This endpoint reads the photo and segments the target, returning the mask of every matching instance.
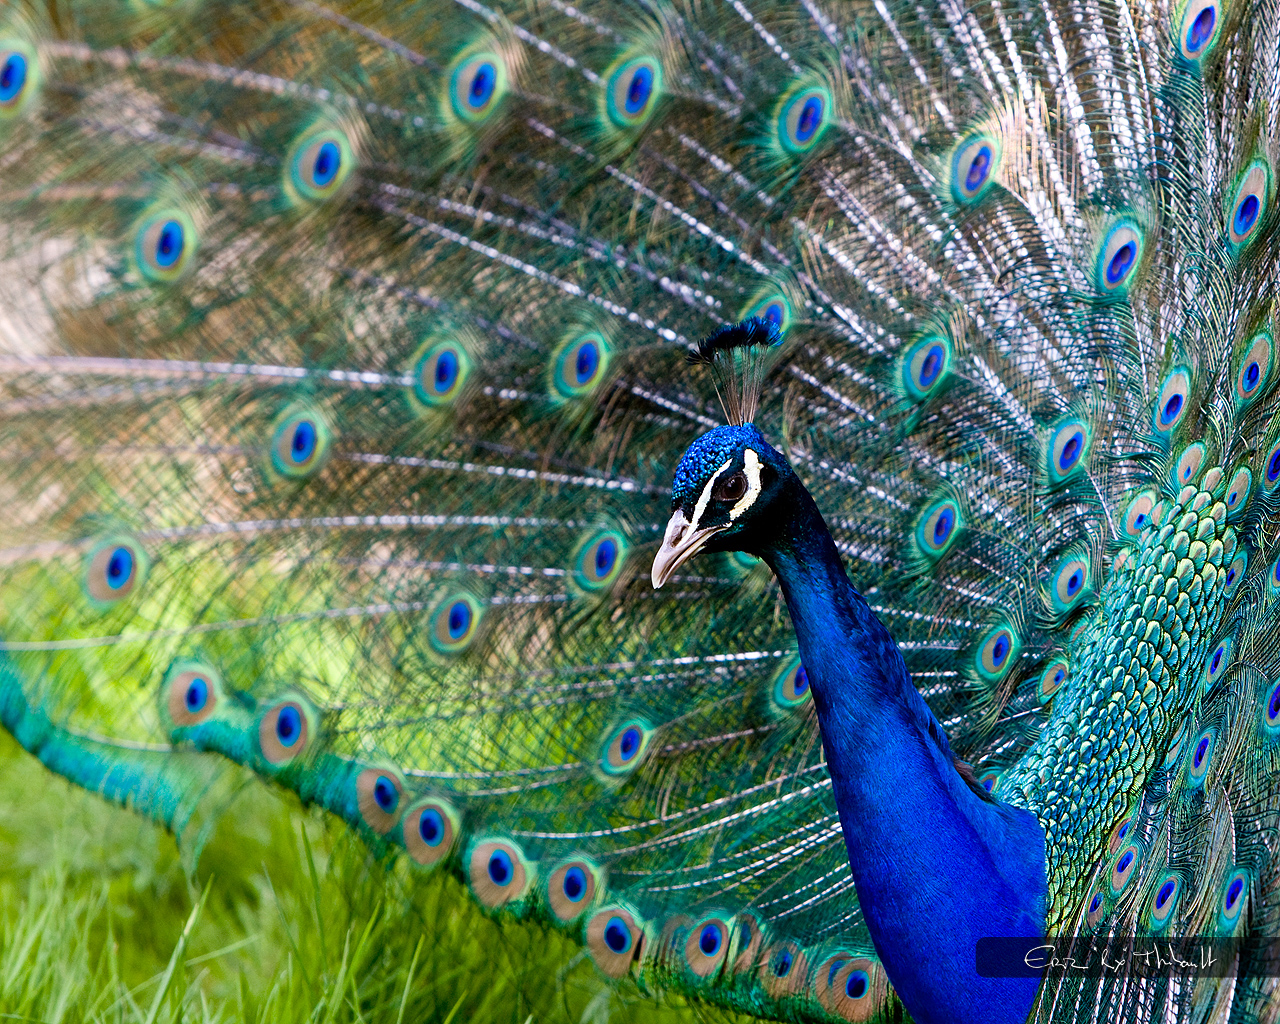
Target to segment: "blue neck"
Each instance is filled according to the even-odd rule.
[[[983,979],[975,971],[975,943],[982,936],[1038,936],[1044,932],[1046,873],[1044,830],[1032,813],[979,797],[958,772],[942,729],[912,684],[896,642],[847,579],[836,547],[810,495],[797,481],[780,505],[792,509],[790,522],[770,524],[773,541],[759,552],[780,580],[811,686],[856,889],[875,947],[899,996],[917,1024],[976,1022],[983,1024],[1014,1024],[1026,1020],[1038,985],[1038,979]]]

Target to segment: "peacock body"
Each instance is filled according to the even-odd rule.
[[[378,851],[460,876],[493,914],[536,919],[580,937],[601,971],[781,1020],[871,1020],[918,1019],[1269,1021],[1278,997],[1267,950],[1245,946],[1228,978],[1050,977],[986,1018],[965,1000],[981,981],[960,961],[912,981],[899,954],[950,920],[965,937],[1006,913],[1053,934],[1267,936],[1280,920],[1280,643],[1280,433],[1274,316],[1280,7],[1237,0],[668,3],[53,0],[6,6],[0,24],[0,198],[4,211],[0,721],[53,771],[155,819],[197,848],[234,762],[334,813]],[[700,338],[754,316],[776,343],[720,396],[736,426],[723,428],[716,383],[686,358]],[[761,519],[711,478],[749,452],[795,486]],[[737,530],[660,573],[673,513],[720,514]],[[937,836],[959,806],[976,850],[1008,825],[1008,857],[938,859]],[[909,798],[932,778],[950,796],[925,817]]]

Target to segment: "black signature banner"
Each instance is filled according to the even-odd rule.
[[[1280,977],[1280,938],[1224,938],[1212,936],[1087,936],[1011,937],[979,938],[976,951],[976,974],[986,978],[1053,977],[1227,977],[1239,975]]]

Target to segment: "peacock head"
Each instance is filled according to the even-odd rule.
[[[697,439],[685,453],[676,471],[672,496],[673,512],[652,567],[653,586],[660,589],[679,566],[700,551],[754,551],[766,537],[762,528],[777,519],[768,512],[794,476],[785,458],[768,444],[752,423],[717,427]]]

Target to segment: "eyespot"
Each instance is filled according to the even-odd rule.
[[[1086,915],[1086,922],[1089,928],[1094,928],[1102,918],[1106,908],[1104,896],[1101,891],[1097,891],[1092,895],[1087,906]]]
[[[413,861],[422,867],[431,867],[443,860],[451,851],[460,832],[459,817],[456,810],[447,802],[434,797],[414,803],[408,808],[404,816],[401,828],[402,842]]]
[[[1113,827],[1108,843],[1108,856],[1114,856],[1128,836],[1135,819],[1130,815],[1124,818]]]
[[[167,716],[168,724],[173,728],[194,726],[209,719],[217,709],[221,698],[221,679],[209,666],[194,661],[176,661],[167,671],[163,687],[164,699],[162,707]]]
[[[479,123],[491,115],[504,95],[507,87],[505,64],[497,53],[485,51],[462,58],[456,64],[450,78],[449,94],[451,110],[461,119],[469,123]]]
[[[989,631],[980,642],[974,662],[977,671],[980,677],[991,682],[999,681],[1006,675],[1016,660],[1020,649],[1020,639],[1007,624],[1000,624]]]
[[[1211,726],[1200,733],[1192,744],[1188,755],[1187,766],[1187,782],[1189,787],[1197,787],[1203,783],[1207,775],[1211,764],[1216,733]]]
[[[1161,879],[1152,896],[1148,909],[1148,919],[1150,927],[1155,930],[1161,930],[1172,920],[1180,892],[1181,884],[1178,876],[1171,873]]]
[[[915,533],[918,548],[925,557],[936,561],[949,549],[965,526],[957,503],[950,499],[943,499],[928,507],[918,522]]]
[[[467,858],[470,888],[482,906],[492,910],[522,900],[527,894],[534,871],[519,847],[507,840],[489,839],[476,842]]]
[[[813,86],[792,93],[782,101],[776,120],[778,141],[785,151],[794,154],[802,154],[812,149],[819,139],[828,122],[831,100],[830,94],[824,88]]]
[[[1103,293],[1119,295],[1124,294],[1133,282],[1141,260],[1143,249],[1143,237],[1136,223],[1129,219],[1121,219],[1109,229],[1100,248],[1096,268],[1096,285]]]
[[[263,757],[270,765],[278,767],[288,764],[306,753],[314,727],[310,710],[300,699],[287,699],[269,708],[259,721],[258,733],[259,749]]]
[[[1270,335],[1264,331],[1254,337],[1247,352],[1241,362],[1237,375],[1235,390],[1237,403],[1242,406],[1252,401],[1264,392],[1272,368],[1273,358],[1273,344]]]
[[[1216,645],[1205,660],[1202,684],[1206,691],[1221,679],[1230,665],[1233,643],[1228,637]]]
[[[641,956],[644,942],[644,933],[637,916],[625,907],[615,905],[602,908],[590,918],[585,930],[587,947],[597,968],[608,977],[619,978],[625,975],[633,962]]]
[[[737,940],[737,952],[732,969],[734,974],[755,969],[758,959],[764,936],[764,928],[752,912],[739,913],[736,920]]]
[[[609,349],[602,335],[596,332],[589,332],[563,343],[552,359],[553,373],[553,393],[561,399],[578,399],[592,393],[605,377],[609,361]]]
[[[424,406],[431,408],[451,404],[460,396],[471,369],[471,361],[465,349],[455,340],[447,339],[435,342],[428,341],[416,356],[412,371],[413,384],[412,391],[413,397]]]
[[[791,322],[791,310],[789,302],[783,295],[775,291],[768,291],[757,296],[743,311],[740,319],[745,320],[752,317],[757,317],[776,326],[780,337],[785,334]]]
[[[789,712],[811,700],[811,691],[806,670],[798,657],[785,664],[775,677],[771,689],[774,704],[780,711]]]
[[[168,283],[177,280],[189,269],[193,261],[198,243],[198,236],[194,222],[186,212],[176,208],[166,208],[146,215],[138,221],[134,231],[135,243],[134,252],[136,267],[146,279],[155,283]]]
[[[1121,848],[1114,860],[1110,877],[1110,887],[1113,894],[1118,895],[1124,890],[1140,862],[1142,851],[1138,844],[1130,843]]]
[[[287,159],[286,191],[292,196],[313,202],[323,201],[335,195],[350,176],[355,164],[354,154],[347,137],[343,132],[333,129],[321,129],[308,131],[296,141],[291,148]]]
[[[441,654],[453,655],[462,652],[473,642],[478,632],[484,611],[483,605],[471,594],[464,592],[457,592],[446,597],[437,604],[430,620],[429,636],[432,647]]]
[[[795,942],[777,942],[763,952],[758,976],[766,990],[775,1000],[801,992],[807,981],[808,971],[807,960],[801,948]]]
[[[1245,508],[1252,489],[1252,472],[1246,467],[1240,467],[1233,475],[1227,485],[1223,499],[1229,517],[1241,512]]]
[[[602,770],[608,775],[617,776],[629,774],[642,763],[654,731],[645,721],[638,719],[633,719],[623,723],[611,732],[603,745],[600,762]]]
[[[730,928],[726,920],[716,917],[703,919],[693,926],[686,940],[684,948],[685,961],[692,973],[699,977],[706,978],[717,972],[723,966],[728,951]]]
[[[991,769],[977,776],[977,782],[986,792],[994,794],[997,790],[1003,774],[1000,770],[995,769]]]
[[[105,538],[96,543],[86,558],[84,585],[88,596],[93,603],[102,608],[113,605],[129,596],[144,580],[148,572],[149,562],[141,546],[130,537],[122,535]]]
[[[1195,442],[1187,447],[1179,457],[1172,474],[1174,482],[1177,487],[1182,487],[1196,482],[1207,458],[1207,448],[1202,442]]]
[[[1155,431],[1166,435],[1172,432],[1185,415],[1189,404],[1190,376],[1186,369],[1180,367],[1172,370],[1166,379],[1157,398],[1153,418]]]
[[[561,923],[568,923],[576,919],[594,904],[598,893],[603,890],[603,882],[598,868],[585,859],[573,859],[561,863],[552,871],[547,884],[547,898],[555,916]]]
[[[1264,724],[1270,731],[1280,731],[1280,681],[1276,681],[1266,693],[1263,705],[1263,718]]]
[[[1224,595],[1228,597],[1236,590],[1243,579],[1247,570],[1248,556],[1244,550],[1240,550],[1225,569],[1224,573],[1219,577],[1223,580]]]
[[[1254,161],[1245,171],[1238,185],[1230,208],[1227,215],[1227,231],[1229,240],[1234,247],[1242,247],[1250,241],[1263,221],[1268,205],[1271,175],[1269,166],[1261,161]]]
[[[932,335],[917,342],[908,349],[902,358],[902,380],[908,395],[918,401],[933,393],[946,378],[949,371],[951,352],[949,341],[939,336]]]
[[[1183,56],[1189,60],[1197,60],[1205,56],[1216,42],[1220,27],[1220,14],[1216,0],[1190,0],[1184,11],[1179,30],[1179,49]]]
[[[620,575],[629,550],[626,540],[617,530],[595,531],[580,543],[573,559],[575,583],[585,591],[598,592],[610,588]]]
[[[1065,659],[1059,658],[1050,662],[1042,672],[1037,687],[1037,698],[1041,704],[1046,703],[1067,681],[1069,674],[1069,662]]]
[[[273,431],[271,447],[271,461],[273,469],[282,477],[295,480],[303,480],[315,475],[327,462],[332,436],[327,420],[315,409],[303,406],[295,406],[287,409],[277,418]]]
[[[651,57],[643,56],[627,60],[608,74],[605,88],[606,112],[610,121],[619,128],[633,128],[645,122],[655,107],[657,99],[661,93],[663,79],[661,64]]]
[[[1088,591],[1090,580],[1090,565],[1088,559],[1077,553],[1066,557],[1060,562],[1051,575],[1049,590],[1052,608],[1060,614],[1067,612],[1076,606]]]
[[[1122,523],[1122,527],[1126,536],[1135,540],[1140,539],[1144,531],[1154,525],[1152,518],[1152,511],[1155,507],[1157,500],[1157,493],[1151,490],[1144,490],[1137,495],[1127,504]]]
[[[0,119],[7,119],[18,115],[26,109],[38,91],[39,83],[39,62],[34,49],[24,41],[9,38],[0,40]]]
[[[951,193],[956,202],[963,205],[976,201],[992,182],[1000,160],[1001,146],[994,136],[980,134],[968,137],[956,150],[951,162]]]
[[[1046,462],[1050,483],[1058,486],[1083,467],[1091,442],[1091,432],[1084,420],[1070,419],[1055,426],[1050,434]]]
[[[1237,868],[1228,875],[1222,886],[1218,909],[1218,933],[1224,935],[1232,933],[1241,917],[1242,912],[1247,900],[1247,895],[1250,878],[1247,870]]]
[[[377,835],[385,835],[393,830],[399,820],[403,802],[404,784],[397,771],[384,768],[369,768],[361,771],[356,778],[357,805],[364,823]]]
[[[825,960],[815,973],[813,988],[819,1002],[830,1014],[847,1021],[856,1022],[868,1021],[875,1017],[884,997],[882,974],[875,961],[848,953],[838,953]]]

